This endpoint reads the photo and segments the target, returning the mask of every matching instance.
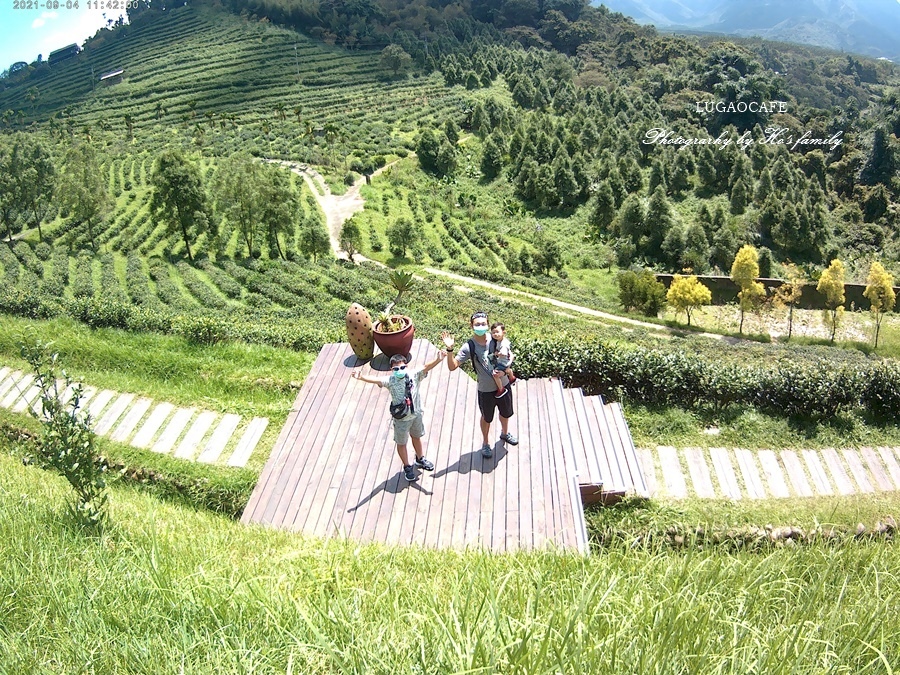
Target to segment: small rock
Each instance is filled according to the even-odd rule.
[[[859,537],[863,536],[866,532],[866,527],[863,523],[859,523],[856,528],[856,536]]]

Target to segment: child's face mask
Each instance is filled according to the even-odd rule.
[[[406,366],[397,367],[393,368],[393,376],[399,379],[405,378],[406,372]]]

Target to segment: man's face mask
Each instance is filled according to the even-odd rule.
[[[488,327],[486,326],[476,326],[472,329],[476,335],[481,336],[485,335],[488,331]]]

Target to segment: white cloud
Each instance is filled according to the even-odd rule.
[[[43,12],[40,17],[34,20],[31,25],[32,29],[37,29],[41,28],[46,24],[47,20],[53,20],[58,18],[58,13],[54,11],[55,12]]]
[[[78,13],[66,12],[64,16],[65,21],[54,23],[52,31],[42,35],[36,45],[37,51],[46,55],[55,50],[73,43],[81,44],[87,38],[94,35],[98,29],[106,26],[106,20],[100,11],[83,11]],[[55,14],[54,11],[45,14]]]

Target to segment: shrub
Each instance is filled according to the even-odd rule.
[[[640,311],[647,316],[657,316],[666,304],[666,290],[664,285],[656,279],[653,273],[648,270],[643,270],[638,273],[632,270],[628,270],[619,273],[617,278],[620,302],[626,311]]]
[[[212,345],[223,341],[229,338],[228,322],[212,317],[181,316],[176,319],[174,326],[175,332],[183,336],[193,343],[203,345]]]
[[[68,505],[68,512],[77,524],[98,532],[108,520],[105,474],[107,470],[106,460],[96,451],[95,438],[88,416],[79,411],[82,398],[82,385],[73,385],[73,379],[63,370],[60,374],[56,371],[58,355],[49,351],[48,346],[39,342],[33,345],[20,345],[22,357],[29,363],[36,375],[35,382],[40,389],[39,400],[42,408],[36,415],[43,425],[43,432],[37,447],[37,459],[41,464],[53,468],[66,478],[74,490],[76,499]],[[60,394],[71,386],[73,393],[70,399],[64,402]]]

